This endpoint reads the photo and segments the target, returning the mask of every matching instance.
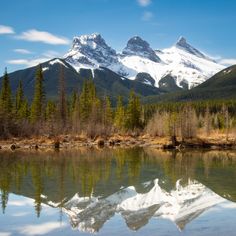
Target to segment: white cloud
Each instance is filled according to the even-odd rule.
[[[151,0],[138,0],[139,5],[143,7],[145,7],[151,4]]]
[[[24,226],[20,229],[20,233],[26,235],[42,235],[47,234],[57,229],[60,229],[65,227],[66,225],[65,223],[53,222],[47,222],[49,223],[45,223],[36,225],[28,225]]]
[[[227,66],[236,65],[236,59],[221,59],[219,62],[219,63]]]
[[[153,17],[154,16],[152,12],[149,11],[145,11],[142,17],[142,20],[145,21],[150,21]]]
[[[0,232],[0,236],[10,236],[12,234],[9,232]]]
[[[32,52],[26,49],[14,49],[13,51],[17,53],[24,54],[32,54]]]
[[[0,26],[0,34],[14,34],[15,33],[13,28],[9,26],[1,25]]]
[[[21,34],[21,35],[15,37],[18,39],[20,39],[33,42],[41,42],[46,44],[59,45],[66,45],[70,44],[70,40],[62,36],[60,36],[54,35],[48,32],[44,31],[39,31],[35,29],[31,29],[31,30],[26,31]]]
[[[30,67],[35,66],[48,60],[50,59],[45,57],[46,58],[41,57],[43,58],[29,59],[16,59],[5,61],[9,64],[16,65],[23,65],[27,67]]]
[[[52,50],[48,50],[41,54],[41,56],[37,58],[33,58],[27,59],[23,58],[19,59],[15,59],[7,60],[6,63],[14,65],[22,65],[26,67],[32,67],[47,61],[52,59],[55,58],[61,57],[61,54],[57,52]]]

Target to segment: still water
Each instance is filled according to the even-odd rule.
[[[164,152],[153,149],[135,148],[137,149],[106,149],[102,150],[92,149],[82,149],[77,151],[41,152],[0,152],[0,199],[1,203],[0,224],[0,236],[21,235],[113,235],[201,235],[236,235],[236,152],[230,151],[215,151],[205,152],[201,151],[171,152]]]

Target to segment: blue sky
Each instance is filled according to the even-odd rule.
[[[224,59],[223,63],[236,64],[236,32],[235,28],[236,18],[236,0],[230,0],[151,0],[44,0],[1,0],[0,17],[0,72],[2,72],[7,65],[9,71],[24,68],[48,58],[62,56],[69,50],[73,36],[97,32],[101,33],[109,45],[118,51],[122,50],[130,37],[138,35],[147,40],[154,49],[169,47],[174,44],[181,35],[187,38],[190,43],[197,48],[220,60]]]

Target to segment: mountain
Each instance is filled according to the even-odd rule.
[[[177,87],[184,89],[189,89],[202,83],[219,71],[225,68],[224,66],[219,64],[215,61],[189,44],[185,38],[181,37],[175,45],[170,48],[162,50],[156,50],[152,49],[149,43],[140,37],[136,36],[129,39],[126,46],[120,54],[110,47],[107,44],[100,34],[93,34],[91,35],[84,35],[74,38],[72,47],[68,53],[64,57],[65,60],[78,71],[82,68],[86,68],[95,69],[101,67],[106,67],[114,72],[131,80],[135,80],[138,74],[147,74],[156,82],[154,83],[150,83],[144,78],[142,79],[140,75],[138,80],[144,83],[153,85],[159,89],[161,79],[167,76],[171,77]],[[168,86],[167,91],[173,91]]]
[[[67,94],[70,94],[73,90],[80,91],[83,83],[84,79],[93,78],[95,85],[100,96],[109,95],[113,101],[118,95],[122,95],[126,102],[131,88],[132,89],[145,101],[150,95],[156,102],[156,97],[165,94],[175,92],[181,92],[192,88],[204,82],[214,74],[225,68],[189,44],[185,38],[181,37],[175,45],[170,48],[162,50],[156,50],[152,49],[149,43],[138,36],[133,37],[128,41],[126,46],[122,52],[118,53],[111,47],[106,42],[99,33],[74,37],[72,46],[68,53],[62,58],[56,58],[42,63],[43,72],[45,80],[45,87],[48,98],[55,98],[58,94],[58,80],[62,66],[64,69]],[[14,72],[10,74],[11,85],[15,93],[19,80],[22,80],[25,91],[27,96],[32,99],[34,88],[34,81],[36,66]]]
[[[122,76],[124,76],[127,74],[123,71],[123,67],[118,60],[118,56],[115,50],[108,46],[105,41],[100,34],[95,33],[90,35],[83,35],[79,37],[74,37],[72,47],[69,51],[64,57],[65,60],[75,68],[78,73],[82,69],[96,69],[100,67],[104,67],[110,69],[115,72]]]
[[[196,87],[188,91],[180,91],[180,92],[162,95],[160,96],[152,97],[151,102],[164,100],[165,101],[185,101],[215,99],[235,99],[236,97],[236,65],[234,65],[223,70],[218,73],[203,83]]]
[[[58,95],[58,86],[59,76],[63,67],[64,72],[66,87],[66,92],[68,95],[72,93],[72,91],[81,91],[82,86],[85,79],[93,78],[97,91],[99,96],[109,95],[113,101],[116,99],[118,95],[122,95],[127,102],[131,88],[142,98],[142,97],[164,93],[161,89],[145,84],[139,81],[132,81],[126,78],[119,75],[105,67],[100,67],[95,69],[81,68],[78,72],[66,61],[62,59],[56,58],[43,63],[41,63],[44,77],[44,85],[46,93],[47,98],[55,99]],[[23,83],[23,87],[26,96],[30,99],[32,99],[34,91],[35,78],[35,74],[37,66],[17,71],[9,74],[10,81],[13,93],[15,93],[20,79]]]
[[[154,62],[158,62],[157,63],[161,62],[160,58],[157,56],[155,52],[146,41],[137,36],[135,36],[129,40],[125,49],[123,50],[122,55],[125,56],[139,56],[142,58],[146,58]]]

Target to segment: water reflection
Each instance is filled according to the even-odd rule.
[[[78,151],[68,151],[41,153],[23,153],[19,152],[9,153],[0,153],[0,183],[2,212],[7,213],[9,194],[25,197],[19,201],[9,201],[9,207],[25,204],[31,207],[34,206],[34,210],[37,217],[49,208],[59,210],[59,220],[64,224],[62,218],[64,214],[68,216],[71,227],[81,231],[93,233],[100,231],[108,220],[117,215],[121,216],[130,230],[138,230],[147,226],[150,220],[159,218],[166,219],[174,223],[182,231],[188,224],[205,212],[213,207],[231,203],[236,201],[235,179],[236,175],[236,152],[219,152],[215,151],[207,152],[163,152],[153,149],[138,149],[120,149],[110,150],[82,149]],[[15,211],[14,214],[25,218],[28,213]],[[48,227],[55,227],[53,221]],[[2,214],[0,220],[5,218]],[[232,206],[236,209],[234,203]]]

